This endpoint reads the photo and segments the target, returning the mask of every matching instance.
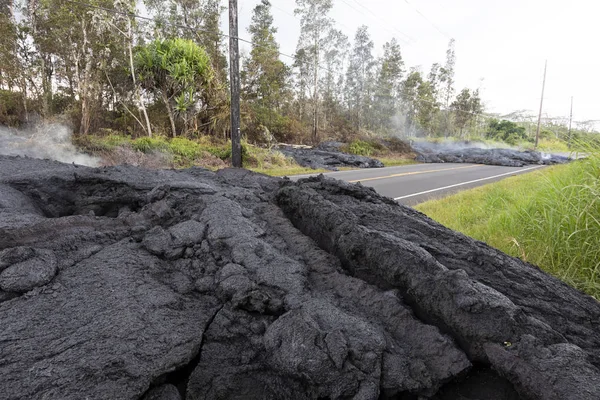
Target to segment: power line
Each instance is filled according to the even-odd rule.
[[[379,20],[387,24],[388,23],[376,14],[373,11],[356,0],[352,0],[353,2],[357,4],[368,12],[374,17]],[[398,33],[405,36],[410,41],[416,42],[416,40],[411,36],[399,30],[392,26],[393,29]]]
[[[364,13],[345,0],[339,0],[342,2],[352,9],[358,13],[362,15],[364,15]],[[403,38],[398,38],[401,40],[406,44],[409,46],[413,44],[409,41]],[[407,37],[409,37],[409,36],[397,30],[395,31]],[[387,26],[387,23],[375,15],[374,19],[375,18],[378,19],[384,22]],[[392,30],[387,27],[383,27],[387,30],[392,33],[394,33]]]
[[[72,0],[65,0],[65,2],[74,4],[89,8],[97,9],[112,13],[152,22],[156,20],[152,17],[142,16],[134,13],[117,10]],[[234,36],[219,32],[216,32],[217,35],[226,38],[231,38],[251,45],[257,47],[265,47],[251,41],[238,36]],[[207,29],[199,28],[192,28],[188,26],[169,22],[162,22],[167,25],[179,28],[215,34],[215,32]],[[307,62],[301,61],[295,56],[277,51],[278,55],[292,59],[292,60],[307,64]],[[319,65],[319,69],[335,74],[335,72]]]
[[[442,35],[449,39],[453,39],[451,37],[444,32],[435,24],[430,20],[418,9],[411,3],[407,0],[405,0],[405,3],[412,7],[411,8],[426,21],[436,30]]]
[[[151,22],[155,22],[155,18],[143,16],[130,12],[123,11],[71,0],[65,0],[65,2],[78,5],[89,8],[101,10],[108,12]],[[192,28],[188,26],[169,22],[165,22],[164,24],[183,29],[193,30],[203,32],[215,34],[215,32],[207,29],[197,28]],[[253,46],[264,47],[249,40],[219,32],[216,33],[219,36],[238,40]],[[304,64],[313,64],[311,63],[299,60],[297,57],[277,51],[278,55],[289,58],[293,60],[298,61]],[[445,110],[440,109],[440,111],[445,111],[462,112],[477,115],[485,115],[483,114],[478,114],[461,110],[453,110],[449,109]],[[338,73],[322,66],[318,66],[318,69],[334,74]],[[420,99],[417,101],[438,105],[438,102]]]
[[[273,4],[271,4],[271,7],[278,10],[283,13],[294,18],[298,20],[298,17],[292,13],[289,12],[284,9],[277,6]],[[352,33],[353,29],[344,24],[339,22],[340,21],[335,21],[336,24],[342,27],[347,29],[350,33],[351,31]]]

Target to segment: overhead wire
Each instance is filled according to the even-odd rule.
[[[65,0],[65,2],[75,4],[86,7],[101,10],[112,13],[152,22],[156,20],[152,17],[148,17],[133,13],[90,4],[73,0]],[[230,38],[258,47],[266,47],[255,43],[250,40],[239,37],[232,36],[221,32],[217,32],[217,35],[223,37]],[[215,34],[215,32],[207,29],[197,28],[192,28],[186,25],[167,22],[167,25],[183,29],[186,29]],[[276,51],[278,55],[292,59],[292,60],[308,64],[312,64],[300,60],[296,57],[279,51]],[[320,65],[318,68],[328,72],[335,73],[335,72]]]
[[[426,21],[437,31],[442,35],[449,39],[453,38],[444,32],[435,24],[430,20],[415,6],[407,0],[404,0],[406,4],[407,4],[412,7],[414,11]]]
[[[147,17],[131,12],[123,11],[100,6],[73,0],[65,0],[65,2],[78,5],[89,8],[96,9],[108,12],[151,22],[156,20],[152,17]],[[249,40],[239,37],[232,36],[221,32],[217,32],[217,35],[222,37],[231,38],[251,45],[260,47],[261,46]],[[312,65],[312,63],[301,61],[297,57],[284,53],[278,51],[278,55],[289,58],[293,60]],[[183,29],[193,29],[186,25],[179,24],[168,22],[165,24]],[[206,29],[198,28],[194,28],[194,30],[213,34],[216,32]],[[451,110],[447,109],[442,111],[464,112],[474,115],[485,115],[459,110]],[[318,69],[335,74],[336,72],[322,66],[318,66]],[[437,105],[438,102],[421,99],[419,101]]]
[[[283,13],[296,19],[298,19],[297,16],[292,13],[289,12],[284,9],[277,6],[273,4],[271,4],[271,7],[278,10]],[[352,29],[346,25],[337,21],[336,20],[336,24],[342,27],[347,29],[350,32],[354,30]]]
[[[341,2],[345,4],[352,9],[358,13],[362,15],[364,15],[364,13],[363,12],[359,10],[351,4],[349,3],[345,0],[340,0]],[[399,39],[408,45],[412,45],[412,43],[410,41],[400,37]],[[394,34],[395,34],[392,30],[387,27],[384,27],[386,30]],[[408,36],[404,34],[402,34],[405,36]],[[378,17],[374,17],[372,18],[376,18]]]
[[[386,24],[388,24],[384,19],[380,17],[376,14],[370,9],[361,3],[357,0],[351,0],[355,3],[362,8],[368,12],[375,18]],[[411,36],[399,30],[390,24],[389,24],[392,28],[393,30],[402,35],[406,37],[409,41],[416,42],[416,39],[415,39]]]

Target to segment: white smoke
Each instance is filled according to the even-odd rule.
[[[94,167],[99,165],[100,159],[79,152],[71,142],[72,130],[62,124],[52,123],[42,123],[32,128],[18,130],[0,126],[0,155],[24,156],[43,159],[50,159],[62,162],[90,166]]]
[[[399,138],[408,139],[420,137],[425,137],[426,133],[418,127],[416,123],[408,124],[406,115],[402,112],[399,112],[390,118],[390,121],[396,133],[393,135]]]
[[[483,149],[505,149],[518,150],[518,148],[509,145],[505,143],[488,141],[483,142],[479,141],[458,141],[451,139],[438,139],[434,141],[418,140],[412,144],[416,147],[424,150],[437,151],[457,151],[474,148]]]

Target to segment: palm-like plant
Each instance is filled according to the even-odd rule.
[[[175,117],[183,118],[187,125],[187,113],[191,110],[198,112],[204,102],[204,97],[209,90],[214,77],[209,57],[205,50],[192,41],[176,38],[178,39],[156,40],[138,49],[134,62],[142,87],[160,98],[165,106],[169,117],[173,137],[177,136]]]

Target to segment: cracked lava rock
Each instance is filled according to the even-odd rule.
[[[381,161],[369,157],[345,153],[340,150],[342,144],[338,142],[325,142],[314,148],[295,148],[291,146],[281,146],[277,149],[286,156],[292,157],[300,166],[315,169],[324,169],[336,171],[342,167],[371,168],[381,168],[385,166]]]
[[[489,149],[469,147],[468,143],[446,144],[442,144],[422,142],[413,143],[413,148],[417,155],[415,161],[426,163],[471,163],[489,165],[516,167],[520,167],[533,164],[546,165],[563,164],[572,160],[569,157],[532,151],[520,151],[509,149],[503,149],[499,148]]]
[[[600,303],[532,266],[439,225],[413,209],[399,205],[367,188],[318,176],[294,182],[241,170],[145,170],[133,167],[90,168],[19,157],[0,157],[0,399],[120,399],[167,400],[190,399],[562,399],[595,400],[600,399]]]

